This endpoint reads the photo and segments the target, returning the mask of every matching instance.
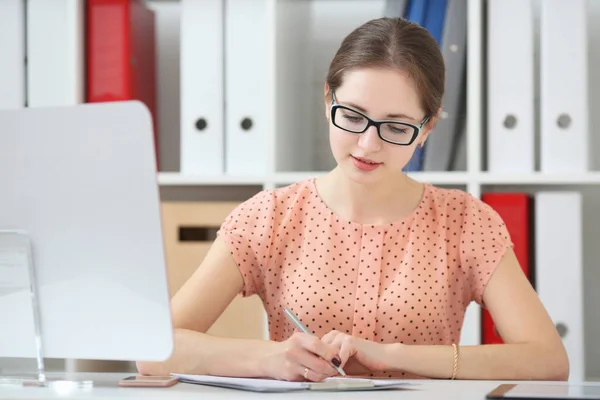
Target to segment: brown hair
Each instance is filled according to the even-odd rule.
[[[412,79],[421,98],[421,104],[427,115],[432,116],[436,114],[440,106],[445,86],[445,69],[444,60],[437,42],[428,30],[417,24],[401,18],[392,18],[385,17],[369,21],[360,26],[345,37],[331,63],[326,80],[330,91],[340,87],[345,73],[353,69],[369,67],[390,68],[397,68],[407,72]]]

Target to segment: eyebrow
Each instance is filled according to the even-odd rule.
[[[389,113],[391,114],[387,114],[386,118],[397,119],[407,119],[409,120],[416,121],[416,119],[404,114],[400,113],[399,114]],[[366,114],[367,112],[365,109],[353,103],[348,102],[346,104]]]

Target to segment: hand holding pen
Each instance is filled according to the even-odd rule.
[[[304,333],[309,335],[313,335],[302,323],[299,319],[288,307],[284,308],[284,312],[294,325]],[[337,355],[336,356],[330,357],[325,358],[337,371],[341,376],[346,376],[346,374],[342,368],[340,367],[341,361]],[[303,375],[305,379],[309,380],[308,375],[312,372],[308,366],[305,366]],[[315,337],[316,340],[321,340]]]
[[[307,381],[320,382],[327,378],[340,375],[334,366],[338,362],[333,360],[341,360],[337,354],[337,348],[324,342],[317,336],[298,331],[284,341],[265,341],[265,349],[258,349],[260,356],[257,363],[249,366],[258,376],[287,381]],[[254,353],[255,350],[248,350]]]

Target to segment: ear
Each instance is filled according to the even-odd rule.
[[[418,141],[418,145],[422,147],[425,143],[429,135],[434,129],[440,117],[442,110],[441,106],[436,113],[436,114],[431,117],[423,127],[421,135]]]
[[[325,81],[324,88],[324,95],[325,115],[328,122],[329,122],[330,115],[329,114],[329,110],[331,105],[331,101],[330,90],[328,85]]]

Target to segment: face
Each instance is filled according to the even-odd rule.
[[[419,126],[425,117],[425,113],[420,104],[419,96],[407,74],[401,71],[386,69],[361,69],[349,72],[344,76],[343,83],[335,92],[335,103],[353,108],[375,120],[389,120],[408,123]],[[432,122],[426,123],[421,129],[418,137],[409,145],[399,145],[386,142],[379,137],[376,126],[370,126],[364,133],[355,133],[349,132],[334,125],[331,120],[330,109],[332,99],[330,94],[326,99],[326,113],[329,123],[331,149],[338,165],[352,180],[363,183],[373,183],[387,179],[396,179],[412,156],[417,145],[424,143],[431,128]],[[411,137],[413,131],[408,127],[389,125],[382,125],[380,129],[383,136],[394,141],[405,141],[407,137]],[[335,112],[338,125],[343,121],[351,127],[367,122],[356,114],[339,109]],[[327,95],[328,89],[326,85],[325,90]]]

